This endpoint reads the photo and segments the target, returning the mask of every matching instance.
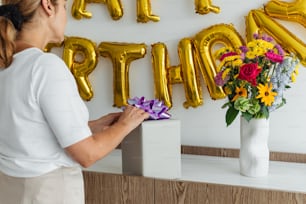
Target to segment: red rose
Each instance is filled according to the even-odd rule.
[[[241,66],[238,78],[242,80],[245,80],[249,82],[254,86],[256,86],[257,85],[256,78],[260,72],[261,70],[256,63],[251,63],[249,64],[245,64],[242,66]]]

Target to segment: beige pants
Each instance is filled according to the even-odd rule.
[[[19,178],[8,176],[0,172],[0,204],[84,204],[84,189],[82,173],[81,169],[77,167],[73,168],[61,168],[44,175],[38,177],[30,178]]]

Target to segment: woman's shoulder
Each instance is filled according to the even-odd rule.
[[[61,64],[61,65],[65,64],[62,58],[61,58],[57,55],[53,53],[49,52],[45,52],[41,51],[38,55],[37,60],[38,61],[43,64]]]
[[[53,53],[49,52],[44,52],[41,50],[37,49],[33,49],[27,53],[28,59],[26,60],[31,61],[32,66],[32,74],[36,76],[43,75],[49,75],[47,76],[56,75],[63,75],[68,76],[66,75],[71,75],[70,71],[67,66],[63,59],[61,58],[57,55]]]
[[[34,48],[29,48],[17,53],[17,54],[14,55],[15,59],[18,59],[18,61],[27,61],[28,63],[39,64],[62,64],[64,63],[62,59],[60,57],[53,53],[49,52],[45,52],[37,48],[36,48],[32,47]]]

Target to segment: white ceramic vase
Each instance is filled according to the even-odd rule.
[[[268,146],[269,130],[269,119],[252,119],[248,121],[241,116],[240,127],[240,156],[239,160],[240,166],[240,173],[245,176],[252,177],[262,177],[268,175],[269,167],[269,150]]]

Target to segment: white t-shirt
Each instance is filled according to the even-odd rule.
[[[45,53],[36,48],[30,48],[16,54],[10,67],[4,69],[0,68],[0,171],[8,175],[18,177],[29,177],[38,176],[51,171],[62,166],[69,167],[79,165],[67,155],[63,148],[67,147],[90,136],[92,134],[88,126],[88,110],[82,99],[80,98],[75,80],[63,60],[54,54],[50,53]]]

